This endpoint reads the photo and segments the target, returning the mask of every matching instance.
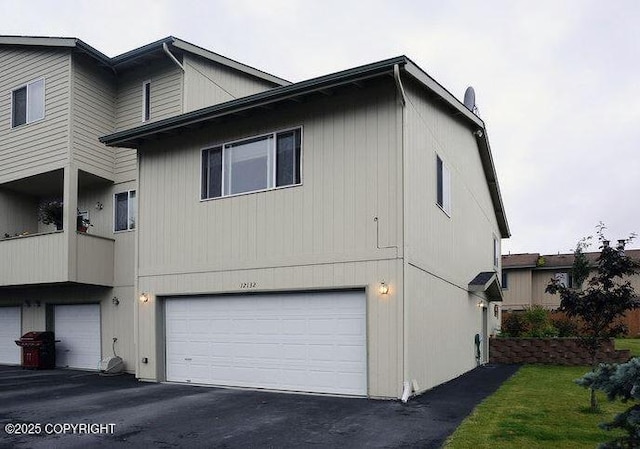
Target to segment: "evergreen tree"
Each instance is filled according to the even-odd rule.
[[[621,399],[623,402],[640,400],[640,358],[635,358],[626,363],[618,365],[603,364],[594,371],[588,373],[576,382],[580,385],[596,390],[600,390],[606,393],[609,400]],[[600,427],[606,430],[621,429],[627,433],[625,437],[620,437],[599,446],[600,449],[640,448],[640,404],[636,403],[623,412],[615,416],[612,422],[600,424]]]

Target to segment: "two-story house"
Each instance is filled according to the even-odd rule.
[[[9,236],[0,241],[0,363],[20,363],[14,340],[27,331],[55,330],[59,366],[93,369],[115,350],[138,379],[390,398],[417,393],[458,376],[487,360],[487,336],[500,326],[500,240],[509,234],[484,122],[405,56],[399,57],[293,84],[172,37],[110,59],[77,39],[3,37],[0,42],[2,100],[0,106],[0,233]],[[44,224],[42,213],[61,203],[61,223]]]
[[[123,357],[127,371],[135,371],[135,258],[137,218],[137,159],[135,150],[107,147],[98,141],[99,136],[130,128],[287,84],[286,81],[172,37],[155,42],[113,58],[108,57],[78,39],[5,36],[0,38],[0,264],[0,363],[20,364],[20,351],[13,341],[28,331],[54,330],[57,338],[57,365],[96,370],[101,357],[111,355],[113,350]]]
[[[233,100],[102,137],[102,143],[138,150],[137,308],[137,374],[141,379],[391,398],[405,397],[456,377],[486,360],[486,336],[499,326],[500,239],[509,235],[484,122],[406,57],[397,57]]]

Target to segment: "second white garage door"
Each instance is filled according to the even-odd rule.
[[[365,396],[367,392],[366,349],[366,304],[364,292],[345,292],[175,298],[168,298],[165,303],[167,380],[226,386],[233,386]]]
[[[21,337],[20,333],[21,329],[21,318],[20,307],[0,307],[0,364],[15,364],[17,365],[21,363],[21,352],[19,347],[15,344],[15,340],[17,340]]]
[[[54,314],[55,339],[59,341],[56,345],[56,365],[60,367],[87,369],[98,369],[101,358],[100,325],[100,304],[83,304],[81,305],[55,305]]]

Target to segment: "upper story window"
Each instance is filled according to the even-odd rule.
[[[501,282],[501,286],[503,290],[509,289],[508,288],[508,274],[506,271],[502,271]]]
[[[498,239],[494,236],[493,239],[493,259],[494,267],[496,268],[500,267],[499,266],[501,254],[500,249],[500,243]]]
[[[114,232],[132,230],[136,228],[136,214],[137,210],[136,193],[137,192],[134,190],[114,194]]]
[[[437,203],[440,207],[447,215],[451,216],[451,174],[449,168],[446,166],[441,158],[437,155]]]
[[[249,192],[260,191],[285,186],[301,184],[301,128],[282,131],[229,143],[203,150],[202,155],[202,174],[201,199],[207,199]]]
[[[143,84],[143,93],[142,116],[142,121],[145,122],[150,120],[150,107],[151,85],[151,81],[144,81]]]
[[[44,100],[45,94],[45,82],[43,78],[32,82],[12,91],[12,127],[16,127],[24,124],[31,123],[44,118],[45,114]]]

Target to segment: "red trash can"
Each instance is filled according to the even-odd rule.
[[[16,344],[22,348],[22,367],[34,369],[51,369],[55,368],[55,341],[53,332],[28,332],[22,336],[19,340],[15,340]]]

